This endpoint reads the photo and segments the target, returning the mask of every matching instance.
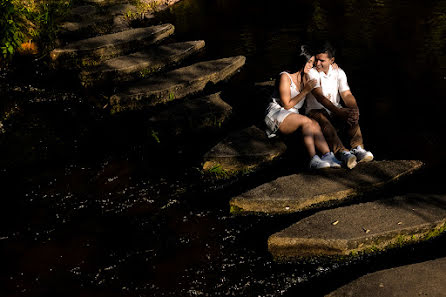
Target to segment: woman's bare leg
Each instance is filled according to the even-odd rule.
[[[279,131],[284,134],[290,134],[294,132],[300,128],[302,128],[302,132],[304,144],[310,157],[311,158],[316,155],[315,146],[314,135],[313,133],[315,129],[313,123],[311,119],[305,116],[298,114],[289,114],[284,120],[279,127]]]
[[[316,149],[320,151],[322,155],[326,154],[326,153],[330,152],[329,147],[322,132],[320,125],[314,120],[312,120],[312,124],[314,139],[314,141]]]

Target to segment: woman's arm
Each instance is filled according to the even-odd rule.
[[[291,83],[290,79],[287,74],[282,74],[280,78],[279,91],[281,101],[284,108],[288,110],[288,109],[292,108],[297,104],[304,99],[307,94],[313,89],[316,83],[316,80],[311,80],[305,83],[303,90],[296,96],[292,98],[291,99],[291,94],[290,87]]]

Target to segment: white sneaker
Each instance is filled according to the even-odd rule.
[[[352,152],[351,153],[355,155],[357,159],[357,162],[369,162],[373,160],[374,158],[373,154],[369,151],[367,151],[360,146],[358,146],[350,151]]]
[[[344,163],[347,168],[352,169],[357,165],[357,157],[349,151],[339,152],[339,159]]]
[[[321,160],[329,163],[331,168],[341,168],[342,162],[337,159],[334,155],[333,152],[328,152],[330,153],[327,153],[321,157]]]
[[[320,159],[321,158],[317,155],[316,155],[310,160],[309,167],[311,169],[319,169],[328,168],[330,167],[330,163],[327,162]]]

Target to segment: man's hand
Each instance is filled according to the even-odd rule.
[[[355,108],[340,108],[336,111],[335,115],[345,121],[351,126],[358,123],[359,119],[359,109]]]

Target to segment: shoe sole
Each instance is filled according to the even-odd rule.
[[[335,163],[332,165],[330,165],[330,168],[339,168],[343,167],[339,164]]]
[[[347,161],[347,165],[346,163],[347,168],[352,169],[357,165],[357,161],[355,160],[357,160],[356,156],[352,155],[354,156],[350,157]]]
[[[369,162],[373,160],[375,158],[372,156],[367,156],[365,157],[358,162]]]

